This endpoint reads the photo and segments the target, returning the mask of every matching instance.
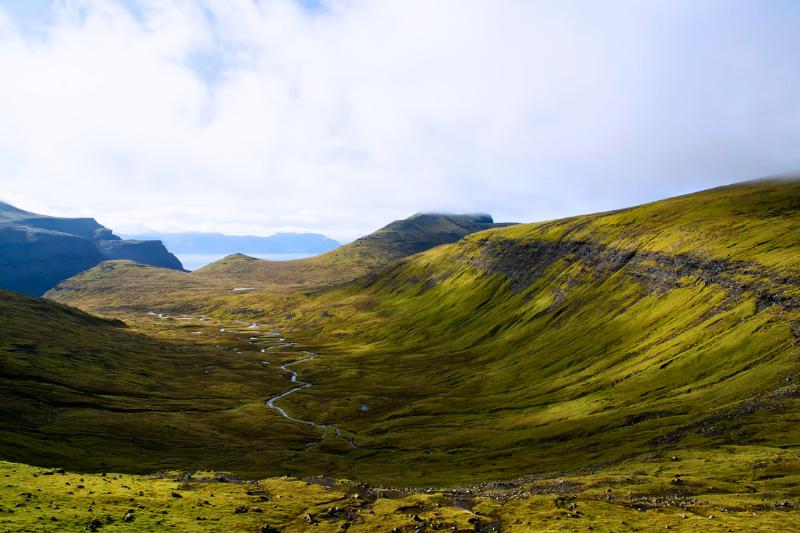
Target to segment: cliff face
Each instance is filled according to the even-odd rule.
[[[129,260],[148,265],[178,270],[182,270],[183,268],[179,260],[173,254],[169,252],[161,241],[157,240],[137,241],[139,240],[103,240],[98,243],[99,248],[109,260]]]
[[[62,281],[103,261],[111,259],[127,259],[154,266],[181,270],[182,266],[178,259],[166,250],[161,241],[128,241],[122,240],[92,218],[62,218],[33,214],[0,201],[0,288],[33,295],[40,295]]]

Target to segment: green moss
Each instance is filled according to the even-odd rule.
[[[795,426],[798,337],[800,185],[796,182],[757,182],[709,191],[619,211],[486,231],[399,261],[373,274],[334,289],[311,278],[304,287],[264,286],[247,293],[233,294],[227,274],[187,275],[121,264],[75,278],[51,296],[109,315],[123,316],[142,332],[188,347],[193,341],[188,332],[162,321],[156,325],[137,319],[142,310],[171,308],[207,313],[226,323],[238,319],[266,321],[322,356],[298,369],[315,386],[286,398],[282,406],[300,417],[338,425],[358,447],[344,449],[334,444],[304,449],[313,432],[302,426],[259,414],[259,402],[287,385],[278,354],[269,369],[249,367],[261,354],[225,357],[211,395],[221,407],[213,416],[197,412],[178,418],[189,429],[196,448],[163,429],[163,436],[185,444],[180,457],[137,446],[147,424],[174,425],[172,415],[138,415],[128,418],[130,447],[118,448],[152,465],[198,464],[223,469],[320,473],[409,486],[441,486],[514,477],[531,473],[565,473],[612,464],[643,453],[680,453],[684,448],[714,450],[723,445],[797,445],[799,435]],[[64,413],[60,435],[90,423],[89,417],[73,409]],[[179,370],[168,370],[187,389],[199,382],[177,378]],[[97,431],[104,435],[116,427],[109,421]],[[197,359],[210,362],[212,344]],[[48,449],[37,444],[38,458]]]

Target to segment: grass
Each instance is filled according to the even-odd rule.
[[[191,273],[149,267],[128,261],[107,262],[63,282],[48,295],[61,301],[76,303],[100,313],[115,313],[171,306],[159,296],[163,294],[182,295],[177,300],[185,312],[208,312],[221,309],[255,308],[257,315],[266,313],[263,302],[290,292],[314,291],[348,282],[385,267],[398,259],[443,243],[452,242],[469,233],[508,224],[494,224],[488,215],[459,215],[417,214],[407,219],[396,221],[362,238],[319,256],[289,261],[269,261],[238,254],[233,254]],[[123,305],[109,302],[109,293],[127,294]],[[244,288],[249,290],[233,292],[233,288]]]
[[[174,529],[180,531],[259,531],[266,525],[281,531],[300,531],[312,528],[316,531],[413,531],[417,530],[490,531],[649,531],[666,528],[681,531],[787,531],[798,527],[798,470],[800,459],[796,452],[773,448],[731,446],[713,451],[687,450],[679,456],[644,455],[603,470],[559,477],[541,476],[518,479],[501,484],[420,491],[387,488],[324,478],[273,478],[249,481],[205,471],[169,472],[147,476],[120,474],[81,474],[0,461],[0,528],[17,531],[87,530],[118,531]]]
[[[227,470],[249,477],[286,473],[298,476],[320,475],[402,487],[440,488],[522,478],[523,484],[562,479],[578,485],[579,518],[553,503],[554,494],[571,498],[570,490],[534,491],[522,498],[492,494],[492,485],[479,488],[484,499],[472,509],[483,517],[502,517],[504,530],[539,529],[651,529],[655,527],[766,529],[793,522],[794,514],[775,504],[787,498],[796,508],[800,332],[800,183],[767,181],[726,187],[615,212],[490,230],[402,259],[347,284],[265,284],[237,294],[227,274],[190,275],[113,262],[71,280],[49,296],[101,314],[125,318],[131,332],[163,347],[163,357],[148,358],[133,346],[126,348],[126,373],[113,382],[134,383],[147,392],[134,401],[171,414],[141,412],[97,417],[71,405],[58,409],[52,438],[32,432],[33,418],[15,422],[14,439],[1,442],[6,458],[40,464],[53,456],[68,467],[138,472],[171,468]],[[281,405],[296,417],[337,425],[357,447],[331,439],[306,448],[315,438],[307,426],[287,422],[263,407],[263,400],[287,388],[282,362],[298,358],[297,349],[317,350],[321,357],[297,367],[302,379],[315,385],[284,399]],[[265,322],[302,347],[271,352],[268,367],[244,335],[220,336],[216,331],[239,320]],[[214,318],[204,325],[146,318],[144,311],[205,313]],[[24,412],[32,396],[63,407],[47,386],[19,402],[11,411]],[[213,370],[213,378],[186,372],[189,368]],[[102,450],[101,454],[77,454],[76,433],[82,449]],[[158,373],[140,375],[159,363]]]

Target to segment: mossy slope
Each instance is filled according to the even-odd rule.
[[[476,233],[454,244],[419,254],[345,289],[324,293],[297,307],[293,318],[283,323],[300,334],[312,332],[329,354],[303,375],[319,385],[295,399],[299,412],[318,411],[352,431],[363,450],[383,450],[364,463],[351,466],[358,477],[392,476],[393,463],[420,463],[411,476],[437,480],[499,477],[525,471],[556,471],[606,463],[643,450],[756,442],[794,446],[800,436],[796,428],[800,306],[800,183],[765,181],[718,189],[621,211]]]
[[[358,446],[352,449],[328,443],[282,460],[281,466],[303,472],[329,472],[364,480],[416,485],[461,483],[512,477],[528,473],[572,471],[606,465],[645,452],[738,445],[797,446],[798,340],[800,333],[800,183],[789,181],[762,181],[721,188],[615,212],[488,230],[407,258],[341,288],[300,292],[263,290],[234,294],[224,276],[191,288],[168,281],[154,289],[142,273],[140,288],[151,292],[136,305],[152,302],[203,309],[223,317],[256,317],[273,322],[284,335],[312,346],[323,355],[302,367],[302,379],[315,385],[283,401],[295,416],[338,425]],[[96,310],[120,311],[137,299],[135,284],[117,285],[95,272],[74,280],[70,290],[53,293]]]
[[[126,312],[135,307],[139,309],[183,305],[183,310],[237,309],[241,299],[244,307],[255,307],[263,312],[265,308],[252,302],[273,298],[273,294],[297,290],[313,291],[351,281],[367,273],[381,269],[399,259],[444,243],[451,243],[470,233],[509,224],[495,224],[489,215],[418,214],[406,219],[396,221],[362,238],[315,257],[288,261],[268,261],[236,253],[190,273],[171,271],[123,261],[108,262],[73,277],[47,293],[46,297],[102,313]],[[250,291],[261,295],[254,299]]]

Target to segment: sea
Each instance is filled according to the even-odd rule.
[[[184,269],[192,271],[201,268],[222,258],[231,254],[184,254],[176,253],[176,255],[183,265]],[[246,255],[257,258],[275,261],[283,261],[310,257],[318,254],[290,253],[274,253],[264,254],[241,252]]]

